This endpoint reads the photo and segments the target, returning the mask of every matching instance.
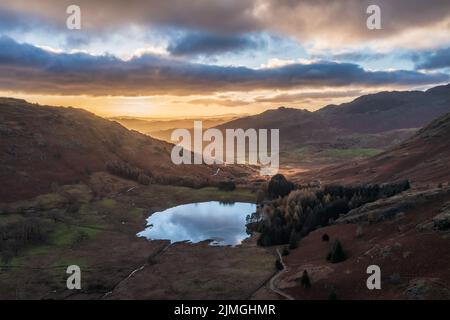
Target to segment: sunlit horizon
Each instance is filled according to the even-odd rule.
[[[280,2],[271,0],[226,1],[198,1],[190,7],[177,2],[162,7],[159,2],[134,0],[130,3],[110,5],[107,0],[77,1],[81,12],[80,29],[72,30],[66,26],[68,1],[42,0],[36,7],[23,0],[4,0],[0,5],[0,95],[24,99],[34,103],[82,108],[104,117],[122,116],[168,118],[255,114],[282,106],[313,111],[328,105],[349,102],[362,95],[383,91],[402,90],[422,90],[449,82],[450,18],[446,5],[434,7],[423,2],[411,6],[405,1],[378,1],[382,15],[381,28],[372,30],[366,26],[368,1],[325,2],[307,1]]]

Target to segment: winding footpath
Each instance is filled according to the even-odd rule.
[[[283,269],[278,272],[275,276],[270,279],[269,286],[270,290],[283,297],[288,300],[295,300],[292,296],[282,291],[276,286],[276,282],[279,277],[284,274],[288,270],[287,267],[284,262],[281,254],[279,250],[280,249],[276,249],[277,253],[279,257],[279,259],[283,267]]]
[[[138,272],[142,271],[148,264],[149,263],[145,263],[145,264],[134,270],[125,278],[120,281],[113,287],[111,291],[108,292],[103,295],[102,299],[106,298],[111,295],[112,295],[115,289],[121,284],[130,278]],[[169,244],[165,246],[160,250],[158,252],[151,256],[151,258],[155,258],[161,254],[165,251],[170,247],[171,243],[169,243]]]

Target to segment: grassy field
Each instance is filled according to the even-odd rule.
[[[235,202],[254,202],[255,194],[247,189],[238,189],[229,192],[210,187],[199,189],[161,185],[137,186],[133,182],[108,177],[109,193],[99,196],[100,184],[60,186],[51,193],[27,200],[0,206],[0,227],[6,227],[32,219],[40,224],[47,235],[45,241],[26,245],[6,261],[0,259],[0,299],[20,299],[65,298],[74,295],[65,288],[66,269],[69,264],[76,264],[82,266],[84,289],[76,294],[86,298],[99,298],[114,287],[131,272],[148,261],[150,257],[159,255],[162,249],[167,245],[167,241],[148,241],[135,235],[145,227],[145,219],[153,212],[160,211],[173,206],[193,202],[214,201]],[[251,281],[259,282],[271,272],[273,267],[272,263],[265,265],[273,258],[272,254],[258,249],[253,256],[251,248],[227,251],[227,265],[241,255],[250,257],[263,265],[255,266],[255,276]],[[249,263],[242,263],[233,268],[228,268],[231,276],[241,281],[246,281],[235,274],[248,274]],[[152,266],[157,270],[184,260],[182,252],[177,251],[177,257],[168,256],[164,264]],[[204,272],[192,272],[192,278],[184,280],[188,282],[211,281],[202,279],[208,273]],[[197,259],[209,259],[208,255],[195,255],[191,258],[193,266],[205,263]],[[221,248],[213,250],[215,256],[221,257]],[[182,290],[186,296],[191,296],[187,286]],[[218,284],[222,294],[228,289]],[[136,186],[132,191],[128,191],[131,186]],[[251,288],[252,284],[246,283],[247,288]],[[227,273],[226,269],[221,269],[221,273]],[[211,272],[210,277],[216,276]]]

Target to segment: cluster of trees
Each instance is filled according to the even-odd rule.
[[[147,185],[151,183],[151,173],[145,172],[141,169],[133,166],[125,162],[117,161],[110,161],[106,163],[106,168],[109,173],[113,174],[122,178],[132,180],[144,185]]]
[[[49,231],[38,219],[29,218],[5,225],[0,226],[0,252],[2,261],[6,263],[18,254],[20,250],[29,245],[33,245],[47,242]]]
[[[183,186],[197,189],[210,186],[215,186],[222,190],[229,191],[235,190],[236,186],[233,181],[224,181],[220,182],[214,181],[208,179],[179,177],[180,176],[167,175],[160,173],[154,174],[148,171],[133,166],[126,162],[113,160],[106,163],[105,167],[108,172],[116,176],[126,179],[135,181],[143,185],[148,185],[152,183],[157,183],[165,185],[172,185]]]
[[[409,183],[407,181],[398,183],[379,185],[366,185],[349,187],[337,185],[332,185],[321,188],[293,189],[286,195],[265,201],[263,205],[258,207],[257,211],[249,221],[259,221],[251,224],[252,230],[261,233],[258,244],[264,246],[288,244],[291,249],[296,247],[298,240],[314,229],[328,225],[333,220],[355,208],[383,197],[390,197],[409,188]],[[268,199],[273,198],[273,189],[284,194],[292,185],[284,183],[285,178],[277,177],[275,181],[276,186],[281,181],[282,185],[287,187],[278,187],[272,188],[272,193],[267,190]]]

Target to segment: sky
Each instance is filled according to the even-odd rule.
[[[314,110],[327,105],[350,101],[360,95],[388,90],[421,90],[450,82],[450,0],[337,0],[129,0],[125,1],[113,0],[0,0],[0,96],[16,97],[43,104],[80,107],[102,116],[178,117],[229,114],[252,114],[283,106]],[[81,8],[81,30],[67,29],[67,7],[74,4]],[[368,5],[377,5],[381,11],[381,29],[370,30],[366,25]]]

